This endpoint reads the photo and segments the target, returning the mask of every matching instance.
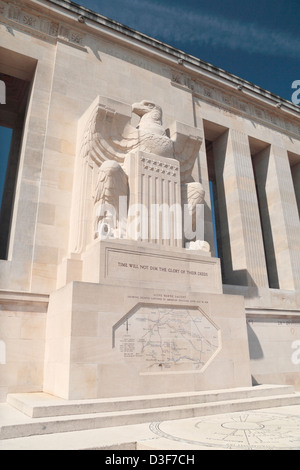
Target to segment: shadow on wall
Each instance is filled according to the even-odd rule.
[[[250,274],[247,269],[235,270],[233,269],[232,264],[230,264],[232,265],[227,267],[227,280],[229,277],[230,281],[231,282],[223,282],[226,284],[231,284],[236,286],[247,287],[248,287],[247,291],[244,296],[247,298],[251,298],[259,296],[258,295],[258,288],[255,282]]]
[[[231,281],[233,282],[225,282],[223,277],[223,285],[225,293],[235,294],[244,296],[245,299],[252,299],[259,298],[259,290],[256,284],[251,276],[247,270],[243,269],[244,270],[231,270],[232,274]]]
[[[261,383],[257,381],[255,377],[252,375],[251,376],[252,382],[252,386],[256,386],[261,385]]]
[[[88,47],[92,52],[97,60],[101,62],[102,62],[102,60],[100,54],[100,49],[98,43],[95,41],[90,41],[88,45]]]
[[[253,360],[260,360],[264,358],[264,356],[263,351],[258,338],[252,327],[250,322],[248,320],[247,324],[247,328],[248,338],[249,347],[250,359]]]

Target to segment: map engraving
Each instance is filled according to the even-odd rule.
[[[126,361],[142,363],[144,372],[163,372],[200,371],[211,362],[220,349],[220,330],[205,313],[200,307],[180,307],[139,305],[116,325],[114,329],[114,346],[121,354]]]
[[[151,423],[150,428],[153,433],[162,438],[202,448],[210,448],[232,450],[300,450],[300,416],[281,413],[271,413],[266,410],[255,410],[205,417],[188,419],[184,420],[185,424],[181,429],[177,429],[175,433],[173,421],[155,422]]]

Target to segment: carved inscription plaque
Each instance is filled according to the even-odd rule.
[[[124,280],[124,282],[133,281],[137,281],[149,284],[159,284],[160,286],[165,283],[176,285],[180,288],[184,286],[188,288],[192,287],[195,291],[204,291],[208,293],[222,293],[222,285],[219,265],[219,261],[215,258],[205,257],[196,257],[189,259],[186,254],[177,254],[169,253],[137,251],[122,249],[107,248],[106,253],[105,271],[104,275],[106,279],[113,279]]]

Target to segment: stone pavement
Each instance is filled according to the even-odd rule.
[[[147,451],[166,450],[300,450],[300,405],[289,406],[230,413],[184,419],[114,427],[81,431],[51,434],[4,440],[0,441],[0,450],[81,450],[85,449],[110,450],[143,450]],[[24,421],[29,420],[22,413],[6,405],[0,405],[0,423],[11,423],[15,420],[20,421],[21,415]]]

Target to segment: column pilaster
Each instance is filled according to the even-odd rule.
[[[213,145],[215,164],[222,246],[222,262],[224,283],[229,284],[263,287],[268,287],[268,281],[260,219],[254,175],[248,137],[244,133],[234,129],[230,129],[220,136]]]
[[[297,204],[289,160],[287,150],[278,142],[274,142],[272,145],[255,156],[254,162],[261,208],[262,222],[263,226],[270,283],[270,287],[291,290],[295,290],[300,288],[300,254],[299,250],[300,228],[299,218]]]

